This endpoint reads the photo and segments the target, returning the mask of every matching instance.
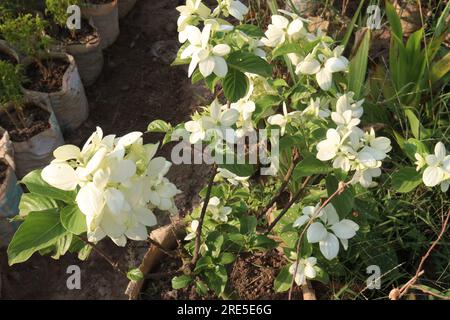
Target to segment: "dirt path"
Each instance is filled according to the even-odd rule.
[[[193,107],[203,102],[202,96],[194,96],[194,92],[200,94],[199,88],[194,90],[183,69],[169,67],[170,60],[177,47],[176,21],[177,15],[175,10],[178,0],[140,0],[130,14],[120,22],[121,32],[118,41],[105,52],[105,65],[102,75],[95,85],[87,89],[87,93],[91,110],[89,118],[80,129],[66,137],[66,142],[81,145],[94,130],[96,125],[102,127],[104,133],[121,135],[131,131],[145,131],[148,123],[156,119],[162,119],[173,124],[186,120]],[[11,267],[7,267],[6,254],[4,250],[0,252],[0,267],[3,274],[0,283],[0,298],[7,299],[121,299],[126,298],[123,294],[128,280],[116,272],[95,253],[91,257],[87,262],[80,262],[74,255],[68,255],[56,261],[49,257],[33,256],[28,262]],[[177,198],[177,203],[181,213],[188,211],[198,201],[197,194],[207,172],[204,167],[184,165],[172,167],[169,177],[184,193]],[[126,248],[117,248],[108,240],[101,242],[101,247],[119,262],[125,269],[137,265],[147,246],[144,242],[128,244]],[[81,290],[68,290],[66,284],[67,276],[66,271],[68,266],[74,264],[81,267]],[[145,135],[146,142],[156,142],[161,136]],[[170,150],[166,146],[159,154],[169,158]]]

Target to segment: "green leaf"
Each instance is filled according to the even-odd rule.
[[[277,242],[270,238],[265,235],[258,235],[252,239],[251,249],[256,250],[261,250],[263,251],[277,247]]]
[[[392,175],[392,185],[395,190],[401,193],[406,193],[411,191],[417,187],[418,185],[422,183],[422,179],[421,174],[411,167],[402,168],[398,171]]]
[[[32,193],[50,198],[52,199],[64,201],[66,203],[73,203],[76,195],[76,191],[64,191],[53,187],[48,184],[42,179],[41,174],[41,170],[34,170],[25,176],[21,181],[21,183],[25,184],[29,191]]]
[[[154,120],[149,124],[147,128],[147,132],[160,133],[166,133],[172,130],[172,128],[171,124],[166,122],[162,120]]]
[[[329,282],[329,277],[327,273],[324,270],[317,266],[314,266],[314,268],[316,272],[316,277],[312,280],[316,280],[324,284],[328,284]]]
[[[397,37],[401,39],[403,35],[403,33],[400,19],[394,7],[391,3],[391,2],[387,0],[386,3],[386,14],[391,28],[391,32],[393,32]]]
[[[434,63],[430,72],[430,79],[433,84],[437,82],[447,74],[450,70],[450,52],[445,55],[445,56],[435,63]]]
[[[349,213],[350,213],[353,208],[354,204],[354,197],[350,189],[347,187],[341,194],[334,197],[331,202],[341,218],[345,217]],[[331,175],[326,178],[326,186],[329,197],[337,190],[339,182],[334,176]]]
[[[208,286],[218,295],[222,294],[224,292],[226,284],[228,280],[228,276],[226,270],[224,266],[216,266],[214,270],[209,270],[205,272],[205,274]]]
[[[206,295],[208,292],[208,288],[205,284],[204,282],[200,281],[196,281],[195,284],[195,289],[198,294],[202,296]]]
[[[56,201],[48,197],[47,197],[32,193],[26,193],[22,195],[19,205],[20,215],[25,216],[34,211],[35,212],[42,211],[48,209],[56,208],[57,206]]]
[[[130,270],[127,272],[127,278],[131,281],[140,281],[144,279],[144,276],[142,272],[139,268],[135,268]]]
[[[79,209],[77,205],[72,205],[64,207],[61,211],[61,222],[65,229],[74,234],[79,235],[87,231],[86,217]]]
[[[219,165],[219,167],[227,170],[235,174],[240,177],[247,177],[252,176],[255,172],[255,166],[251,164],[221,164],[223,165]]]
[[[14,236],[7,250],[9,262],[9,265],[23,262],[29,259],[35,252],[48,247],[56,243],[60,237],[64,236],[66,232],[60,221],[60,218],[57,209],[50,209],[45,211],[35,212],[30,212],[27,218],[20,226]]]
[[[319,160],[312,154],[308,154],[303,160],[298,163],[294,170],[294,176],[299,178],[309,176],[316,174],[326,174],[334,170],[333,168],[323,162]]]
[[[411,138],[406,141],[403,144],[402,148],[406,154],[411,160],[415,161],[415,154],[418,153],[423,155],[428,153],[428,149],[424,143],[416,139],[412,138]]]
[[[257,26],[252,24],[242,24],[237,26],[236,25],[235,29],[241,31],[250,37],[259,38],[263,37],[264,35],[263,31]]]
[[[355,99],[359,99],[361,96],[363,86],[365,82],[370,44],[371,33],[369,28],[367,28],[361,41],[355,55],[351,60],[349,66],[348,82],[349,90],[355,92]]]
[[[292,276],[289,272],[289,266],[286,266],[281,269],[274,282],[274,288],[276,292],[285,292],[289,290],[291,286],[292,280]]]
[[[254,216],[244,216],[239,219],[240,223],[240,232],[243,234],[247,234],[252,233],[256,231],[257,222],[257,218]]]
[[[300,43],[286,43],[274,49],[272,53],[272,57],[273,59],[277,57],[291,53],[303,54],[304,51]]]
[[[422,138],[428,137],[429,135],[429,130],[425,129],[418,118],[416,116],[412,110],[406,108],[405,113],[407,118],[410,125],[411,131],[415,138],[420,140]]]
[[[245,74],[235,69],[230,68],[227,74],[223,80],[222,85],[224,92],[224,94],[228,101],[232,102],[232,103],[237,101],[246,95],[248,88],[248,80]]]
[[[234,262],[235,258],[235,257],[232,253],[228,252],[225,252],[220,255],[219,263],[222,265],[226,265],[231,263]]]
[[[56,260],[58,259],[66,253],[70,248],[73,238],[73,233],[69,233],[64,236],[60,237],[55,244],[55,252],[52,256],[52,258]]]
[[[202,256],[197,262],[194,272],[200,272],[200,271],[214,267],[214,264],[212,260],[211,256]]]
[[[176,290],[184,288],[188,286],[192,280],[192,277],[191,277],[187,275],[181,275],[183,276],[175,277],[172,280],[172,288]]]
[[[272,66],[266,61],[260,57],[252,53],[246,52],[235,52],[231,54],[227,59],[227,63],[230,68],[237,70],[243,73],[247,72],[257,74],[264,77],[271,77],[272,73]]]

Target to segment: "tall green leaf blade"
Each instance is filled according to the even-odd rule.
[[[355,93],[355,97],[358,99],[360,98],[362,89],[365,81],[367,70],[368,56],[369,52],[370,44],[371,33],[369,29],[366,29],[363,37],[360,43],[356,53],[350,62],[349,69],[349,77],[348,81],[349,89]]]

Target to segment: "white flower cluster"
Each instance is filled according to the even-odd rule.
[[[243,137],[247,134],[255,130],[252,120],[252,115],[255,110],[255,103],[247,98],[243,98],[235,103],[231,103],[230,106],[220,104],[218,100],[214,100],[208,107],[204,107],[202,112],[194,114],[191,120],[185,123],[185,129],[189,135],[189,142],[192,144],[202,141],[219,141],[223,140],[231,144],[236,143],[236,139]]]
[[[331,203],[326,205],[324,208],[319,211],[321,205],[319,202],[315,207],[311,206],[305,207],[302,212],[303,214],[293,224],[294,227],[300,227],[312,220],[320,217],[320,221],[312,222],[307,229],[307,241],[310,243],[319,243],[320,250],[326,259],[330,260],[335,258],[339,252],[339,240],[346,251],[348,247],[348,240],[354,237],[359,229],[358,224],[348,219],[344,219],[340,220],[338,215],[334,207]]]
[[[127,238],[134,240],[145,240],[148,236],[146,226],[156,225],[157,221],[152,209],[156,208],[175,214],[177,210],[174,201],[174,196],[181,192],[165,176],[172,164],[161,157],[154,157],[159,144],[143,144],[142,132],[132,132],[122,137],[118,138],[114,135],[103,136],[102,128],[98,128],[86,142],[82,149],[72,145],[65,145],[58,148],[54,151],[54,159],[41,173],[42,179],[52,186],[66,191],[77,190],[76,202],[81,212],[86,216],[87,232],[89,241],[96,242],[108,235],[117,245],[124,246]]]
[[[350,92],[339,97],[336,104],[336,111],[332,112],[331,117],[337,127],[328,129],[325,140],[319,142],[317,146],[317,158],[322,161],[326,161],[333,160],[333,167],[342,169],[344,172],[355,171],[352,183],[360,183],[363,187],[367,188],[377,185],[372,179],[381,175],[381,168],[382,160],[386,158],[388,153],[391,149],[391,143],[389,139],[385,137],[376,137],[373,128],[369,132],[365,132],[358,127],[363,112],[362,101],[353,101],[353,93]]]
[[[449,188],[450,184],[450,154],[447,155],[447,151],[444,144],[442,142],[438,142],[435,146],[434,150],[434,154],[428,154],[422,155],[418,153],[415,154],[417,170],[418,171],[425,167],[422,178],[425,185],[431,187],[435,186],[440,185],[442,192],[447,192]]]
[[[271,19],[271,23],[265,33],[265,37],[260,41],[267,46],[275,48],[287,43],[294,43],[305,42],[305,45],[313,41],[320,40],[315,46],[312,51],[305,56],[289,52],[288,56],[296,68],[296,74],[315,75],[317,83],[321,89],[326,91],[331,89],[332,83],[332,74],[338,72],[342,72],[347,70],[349,62],[342,54],[344,48],[339,46],[331,50],[327,43],[330,39],[325,37],[320,34],[317,36],[308,32],[304,23],[305,20],[292,13],[282,10],[278,10],[290,18],[280,15],[273,15]]]
[[[317,259],[314,257],[307,257],[309,258],[299,259],[298,264],[298,268],[296,262],[291,265],[289,269],[289,273],[293,275],[294,275],[295,272],[295,278],[294,276],[295,283],[299,286],[306,284],[306,280],[309,279],[314,279],[316,276],[316,271],[314,267],[317,263]]]
[[[226,17],[232,16],[241,21],[248,12],[248,8],[238,0],[218,0],[218,5],[213,12],[199,0],[187,0],[185,5],[176,8],[180,13],[177,23],[180,43],[184,43],[188,40],[188,44],[180,54],[180,59],[190,59],[188,74],[190,78],[198,65],[200,73],[206,78],[213,73],[219,77],[225,77],[228,72],[228,67],[224,57],[230,53],[231,49],[229,45],[225,44],[212,45],[212,35],[217,31],[225,32],[233,30],[233,26],[224,20],[218,18],[221,14]],[[197,27],[202,20],[204,26],[202,30]],[[257,48],[258,44],[254,44],[254,49],[258,52]]]

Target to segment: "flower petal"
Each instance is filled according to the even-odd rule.
[[[327,235],[325,239],[319,242],[319,247],[321,252],[324,256],[326,259],[331,260],[337,256],[339,251],[339,242],[337,238],[334,234],[330,233],[327,233]]]
[[[318,222],[313,222],[309,227],[307,231],[307,238],[309,243],[315,243],[320,241],[327,237],[328,232],[325,228],[322,223]]]

